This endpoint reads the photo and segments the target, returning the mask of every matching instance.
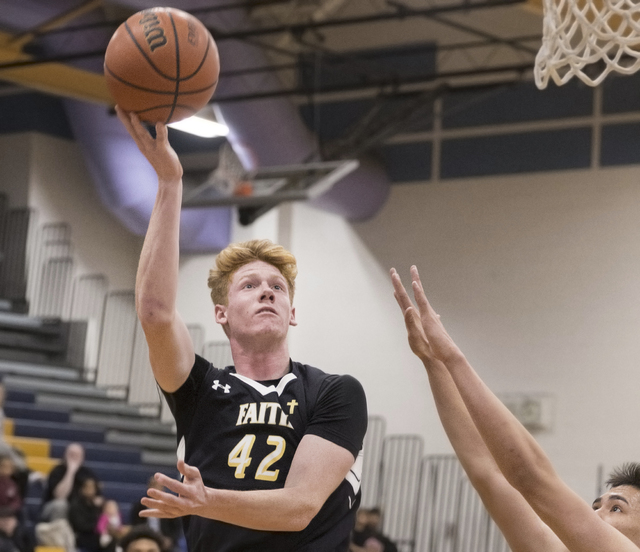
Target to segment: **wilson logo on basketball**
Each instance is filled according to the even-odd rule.
[[[188,35],[187,39],[189,43],[193,46],[197,46],[198,40],[198,36],[197,32],[196,27],[192,22],[188,22]]]
[[[156,14],[151,12],[145,14],[139,23],[143,26],[144,31],[144,35],[151,51],[153,53],[155,49],[164,45],[167,43],[167,39],[161,26],[160,27],[160,22]]]

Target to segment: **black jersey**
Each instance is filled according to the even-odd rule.
[[[367,424],[366,400],[361,384],[352,376],[327,374],[316,368],[291,361],[289,373],[274,382],[258,382],[237,374],[232,366],[219,370],[198,355],[187,381],[175,393],[164,393],[177,423],[178,454],[186,463],[199,469],[205,485],[214,488],[234,490],[278,489],[283,487],[297,447],[304,435],[311,434],[324,438],[350,451],[356,460],[349,474],[331,495],[306,529],[299,532],[280,532],[258,531],[196,516],[184,517],[184,524],[189,552],[346,552],[360,497],[361,451]]]

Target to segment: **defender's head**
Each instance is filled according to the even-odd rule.
[[[606,483],[610,489],[593,502],[593,508],[599,517],[617,529],[637,545],[640,546],[640,463],[626,463],[612,472]]]

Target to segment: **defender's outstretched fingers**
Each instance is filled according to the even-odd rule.
[[[391,268],[391,276],[392,282],[394,289],[394,296],[404,314],[406,310],[413,307],[411,300],[402,283],[400,277],[395,268]]]

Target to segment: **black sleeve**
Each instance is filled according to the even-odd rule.
[[[44,494],[43,500],[43,504],[49,502],[54,498],[53,491],[62,480],[66,472],[66,465],[60,464],[53,468],[49,474],[47,481],[47,485]]]
[[[196,398],[207,373],[212,363],[195,354],[195,362],[187,379],[179,389],[171,393],[166,392],[162,390],[168,405],[178,425],[186,424],[188,427],[193,417],[193,410],[197,402]]]
[[[329,377],[319,394],[311,421],[307,427],[306,434],[313,434],[328,440],[348,450],[357,458],[359,452],[362,448],[368,420],[366,397],[361,384],[354,378],[348,375]]]

